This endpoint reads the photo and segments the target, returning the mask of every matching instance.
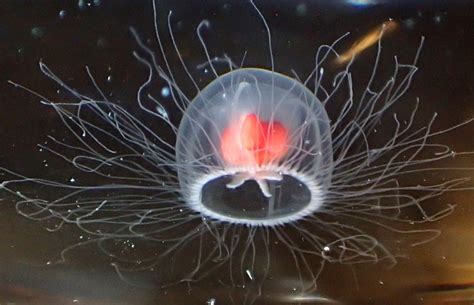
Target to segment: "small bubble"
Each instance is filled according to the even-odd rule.
[[[107,39],[103,37],[99,37],[97,40],[96,44],[98,49],[103,49],[107,47],[108,43]]]
[[[433,17],[433,21],[435,24],[439,24],[443,21],[444,17],[443,19],[444,16],[440,13],[441,14],[437,14]]]
[[[59,17],[60,19],[64,19],[66,17],[67,13],[67,11],[65,10],[61,10],[59,13]]]
[[[162,97],[169,97],[170,95],[170,91],[169,87],[166,86],[161,89],[161,93]]]
[[[110,76],[107,76],[107,82],[109,82],[109,83],[113,81],[113,79],[112,75],[108,75]]]
[[[77,5],[80,10],[82,10],[86,9],[87,5],[85,0],[79,0]]]
[[[23,55],[24,53],[24,48],[19,48],[18,47],[17,52],[19,55]]]
[[[206,304],[209,305],[215,305],[216,303],[216,299],[212,298],[208,300],[207,300]]]

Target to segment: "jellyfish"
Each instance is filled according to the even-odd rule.
[[[437,230],[416,225],[436,221],[450,214],[455,206],[427,207],[429,200],[449,191],[472,189],[460,168],[438,166],[437,162],[459,156],[469,156],[471,152],[456,152],[446,145],[434,142],[434,138],[473,121],[469,120],[444,130],[432,130],[436,114],[420,128],[417,122],[418,100],[413,101],[410,113],[402,117],[392,111],[395,105],[401,102],[414,77],[423,38],[410,63],[401,63],[395,56],[393,72],[385,82],[377,82],[379,61],[382,55],[380,38],[370,76],[362,92],[355,92],[353,81],[358,72],[353,70],[354,57],[328,80],[325,67],[339,57],[338,46],[348,35],[316,49],[312,72],[304,78],[277,72],[273,55],[271,30],[260,8],[251,0],[249,5],[265,31],[270,64],[267,68],[238,65],[229,56],[213,57],[203,37],[211,22],[205,19],[196,28],[197,40],[201,43],[206,66],[215,78],[202,89],[182,55],[173,31],[172,11],[168,15],[167,24],[172,50],[164,49],[164,36],[158,24],[157,2],[152,1],[158,51],[154,53],[133,27],[131,32],[139,48],[133,55],[148,71],[148,76],[137,90],[137,104],[148,118],[159,123],[158,129],[103,93],[90,68],[86,72],[100,99],[80,93],[59,77],[43,62],[39,63],[40,70],[71,96],[71,101],[57,102],[17,83],[12,83],[38,96],[42,103],[54,110],[70,133],[69,141],[49,136],[49,144],[40,146],[68,163],[79,173],[93,177],[82,184],[72,179],[67,183],[42,178],[28,177],[7,168],[2,169],[2,177],[1,188],[15,196],[17,212],[30,219],[56,221],[55,231],[66,225],[75,225],[90,236],[61,252],[61,260],[79,247],[95,244],[111,259],[111,265],[124,280],[129,281],[132,273],[146,271],[155,274],[160,287],[178,283],[193,283],[212,276],[232,288],[255,282],[258,292],[267,278],[279,273],[278,255],[282,252],[291,264],[291,271],[300,281],[299,291],[314,290],[324,266],[329,263],[348,264],[383,261],[394,265],[398,256],[377,237],[378,229],[396,236],[418,235],[419,239],[414,244],[428,243],[441,233]],[[409,179],[421,173],[441,172],[445,170],[454,171],[459,176],[431,183],[414,183]],[[165,81],[173,104],[168,106],[149,92],[156,78]],[[177,73],[185,75],[196,92],[190,97],[178,81]],[[33,184],[52,191],[41,197],[24,190]],[[377,132],[381,125],[390,126],[382,138]],[[171,50],[180,65],[172,66],[169,61]],[[223,63],[227,72],[219,73],[217,67]],[[328,108],[337,108],[336,115],[329,115]],[[170,113],[179,113],[178,123]]]
[[[176,144],[176,157],[180,189],[189,207],[206,216],[231,223],[255,226],[283,224],[311,214],[320,207],[332,173],[332,151],[329,119],[322,105],[308,89],[296,80],[269,70],[249,68],[241,68],[218,77],[199,93],[186,110],[179,126]],[[260,192],[253,191],[256,186]]]

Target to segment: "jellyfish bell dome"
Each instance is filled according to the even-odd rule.
[[[321,207],[325,192],[330,184],[333,165],[330,123],[326,111],[314,94],[298,81],[281,74],[267,70],[254,68],[244,68],[234,70],[215,79],[196,96],[184,113],[179,127],[176,145],[176,161],[181,193],[186,204],[203,215],[216,220],[253,226],[271,226],[294,221],[311,214]]]

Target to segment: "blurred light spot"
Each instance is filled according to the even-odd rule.
[[[90,7],[95,6],[100,6],[102,2],[101,0],[78,0],[77,5],[80,10],[84,10]]]
[[[107,39],[103,37],[99,37],[97,40],[97,47],[98,49],[102,49],[106,48],[108,44]]]
[[[433,20],[434,24],[438,25],[440,24],[444,21],[445,17],[443,13],[439,13],[434,16],[433,15]]]
[[[385,22],[380,26],[366,34],[352,45],[348,50],[340,55],[336,60],[336,64],[343,64],[349,62],[353,58],[357,56],[365,50],[377,42],[381,39],[383,35],[386,35],[392,32],[398,27],[398,23],[394,20],[390,20]]]
[[[377,1],[375,0],[347,0],[347,3],[354,6],[359,7],[364,7],[373,5],[377,4]]]
[[[31,34],[33,37],[38,39],[43,37],[45,33],[45,29],[42,27],[36,26],[31,29]]]
[[[412,30],[415,26],[416,22],[414,18],[409,18],[402,21],[402,22],[405,28],[410,29],[408,30]]]
[[[307,7],[305,3],[301,3],[296,6],[296,14],[301,17],[306,15],[307,13]]]

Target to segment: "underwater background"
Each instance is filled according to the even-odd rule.
[[[38,148],[50,135],[65,140],[69,135],[54,110],[41,104],[37,97],[7,82],[12,81],[58,101],[67,101],[68,96],[58,91],[59,87],[40,72],[38,64],[40,60],[71,86],[90,96],[98,96],[85,71],[87,65],[102,89],[110,98],[145,120],[150,120],[136,105],[136,90],[147,77],[146,69],[131,55],[138,47],[130,32],[131,26],[145,39],[154,39],[152,1],[0,1],[0,166],[28,176],[79,181],[88,179],[56,157]],[[474,2],[470,1],[279,1],[256,1],[271,29],[276,70],[285,74],[309,75],[314,66],[314,55],[319,45],[331,43],[346,33],[351,32],[340,44],[341,51],[347,50],[359,39],[392,17],[398,27],[383,37],[381,71],[392,72],[394,55],[409,62],[416,53],[422,35],[425,40],[412,86],[398,106],[397,112],[409,111],[418,96],[420,100],[420,119],[425,123],[436,111],[439,116],[433,128],[447,128],[474,117]],[[157,289],[149,273],[137,274],[139,284],[131,285],[119,276],[107,257],[94,245],[69,251],[65,262],[57,264],[62,250],[88,237],[76,226],[66,225],[56,231],[56,221],[31,221],[16,213],[14,196],[5,192],[0,199],[0,304],[240,304],[239,297],[246,294],[245,286],[229,295],[227,287],[213,274],[199,282]],[[430,243],[414,247],[401,242],[398,264],[391,267],[384,263],[347,265],[328,264],[318,280],[318,289],[304,299],[293,297],[291,292],[298,278],[284,276],[269,279],[267,293],[251,303],[261,304],[472,304],[474,297],[474,193],[470,191],[446,193],[429,203],[433,205],[457,205],[450,217],[425,225],[441,231],[441,235]],[[247,1],[207,1],[158,1],[159,28],[166,34],[168,11],[173,10],[174,33],[183,57],[203,88],[212,78],[202,65],[206,60],[195,31],[200,21],[206,18],[212,24],[205,34],[206,45],[217,56],[227,55],[239,64],[246,50],[245,66],[269,67],[268,44],[263,24]],[[458,151],[474,151],[474,124],[470,123],[436,139]],[[371,72],[375,50],[373,46],[360,54],[361,80]],[[448,166],[474,168],[473,157],[451,159]],[[278,269],[295,268],[289,257],[282,255],[278,260]],[[32,184],[29,194],[40,194],[46,190]],[[383,242],[396,248],[399,241],[391,236]],[[181,82],[183,91],[191,95],[192,88],[189,83]],[[156,93],[161,95],[166,84],[157,83]],[[473,171],[466,170],[461,176],[473,177]],[[173,50],[167,39],[164,47]],[[169,112],[175,120],[178,113]]]

